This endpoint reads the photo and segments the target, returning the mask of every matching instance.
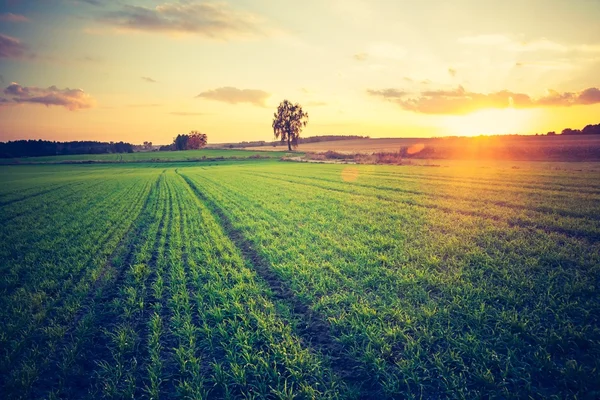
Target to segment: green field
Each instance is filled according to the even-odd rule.
[[[29,157],[5,159],[0,159],[0,164],[29,163],[60,163],[89,162],[93,161],[100,162],[132,162],[155,161],[183,161],[209,159],[232,158],[249,158],[254,157],[279,159],[289,153],[282,151],[239,150],[201,149],[199,150],[171,151],[139,152],[116,154],[85,154],[35,157]]]
[[[501,164],[483,167],[459,163],[439,167],[300,164],[264,160],[217,165],[202,163],[3,166],[0,172],[0,321],[0,398],[241,398],[245,399],[396,398],[432,399],[445,398],[600,398],[600,173],[598,164]]]

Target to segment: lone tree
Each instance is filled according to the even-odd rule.
[[[292,145],[295,149],[298,144],[298,139],[302,130],[308,123],[308,113],[304,112],[300,104],[293,104],[287,100],[285,100],[278,105],[277,111],[274,115],[274,119],[272,125],[275,137],[280,138],[282,143],[287,141],[289,151],[292,151]]]

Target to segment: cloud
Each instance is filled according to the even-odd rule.
[[[109,25],[128,30],[144,32],[159,32],[175,34],[195,34],[214,39],[228,39],[234,37],[252,37],[266,34],[261,26],[265,23],[254,14],[236,11],[224,3],[187,1],[179,3],[164,3],[153,8],[141,6],[124,5],[119,11],[106,12],[101,21]]]
[[[591,87],[580,92],[566,92],[562,93],[552,90],[547,90],[547,95],[537,100],[537,104],[547,106],[560,106],[583,105],[587,105],[600,103],[600,89]]]
[[[42,104],[48,106],[62,106],[72,111],[93,107],[95,103],[93,98],[80,89],[59,89],[55,86],[51,86],[47,88],[29,87],[24,87],[17,83],[13,82],[9,86],[5,88],[3,92],[6,96],[10,97],[9,101],[16,103],[33,103]]]
[[[463,97],[467,94],[466,93],[465,89],[461,86],[459,85],[456,89],[446,90],[423,91],[421,94],[422,96],[431,97]]]
[[[397,89],[389,88],[390,89],[375,90],[369,89],[368,88],[367,93],[374,96],[379,96],[389,100],[390,99],[398,99],[406,96],[410,94],[406,91],[402,91]]]
[[[170,112],[169,114],[177,116],[198,116],[205,115],[204,113],[190,112]]]
[[[448,73],[453,77],[455,77],[457,73],[456,69],[450,68],[448,68]]]
[[[95,6],[99,6],[103,5],[108,1],[106,0],[79,0],[80,3],[85,3],[90,4]]]
[[[353,58],[358,61],[364,61],[368,58],[368,54],[364,53],[358,53],[353,55]]]
[[[600,89],[596,88],[589,88],[584,90],[579,94],[578,98],[579,104],[587,104],[585,105],[600,103]]]
[[[30,22],[30,19],[22,15],[10,13],[0,13],[0,21],[9,22]]]
[[[149,83],[156,83],[157,81],[149,77],[142,77],[140,78]]]
[[[526,94],[513,92],[506,90],[486,94],[466,91],[464,87],[459,86],[455,89],[423,91],[417,94],[411,94],[397,89],[367,90],[369,94],[395,103],[405,110],[427,114],[467,114],[478,110],[492,108],[526,108],[550,106],[560,106],[564,107],[578,105],[600,104],[600,89],[594,88],[589,88],[579,92],[569,92],[559,93],[550,89],[545,96],[535,99]]]
[[[216,89],[204,92],[196,96],[198,98],[203,98],[230,103],[230,104],[247,103],[262,107],[266,107],[266,101],[271,95],[271,94],[261,90],[253,89],[240,89],[233,87],[222,87]]]
[[[21,43],[19,39],[6,35],[0,34],[0,58],[18,58],[23,57],[27,49],[26,46]]]

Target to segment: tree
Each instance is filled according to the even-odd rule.
[[[576,135],[581,134],[581,132],[580,130],[576,130],[569,128],[565,128],[561,133],[561,135]]]
[[[187,145],[186,149],[199,149],[205,147],[207,143],[207,135],[199,132],[197,131],[191,131],[188,136]]]
[[[187,148],[187,144],[189,137],[188,135],[183,134],[179,134],[174,139],[173,145],[175,150],[184,150]]]
[[[282,143],[287,141],[289,151],[292,151],[292,145],[295,149],[298,144],[298,139],[302,130],[308,123],[308,113],[304,112],[298,103],[294,104],[285,99],[278,107],[274,117],[272,125],[275,137],[280,139]]]
[[[591,124],[590,125],[586,125],[582,130],[581,133],[586,135],[589,134],[600,134],[600,124],[593,125]]]
[[[205,147],[207,143],[207,135],[196,131],[192,131],[188,134],[180,134],[175,137],[172,145],[175,150],[180,150],[199,149]]]

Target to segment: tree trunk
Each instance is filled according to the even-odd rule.
[[[287,138],[288,146],[288,150],[291,151],[292,151],[290,137],[288,134],[288,140]]]

